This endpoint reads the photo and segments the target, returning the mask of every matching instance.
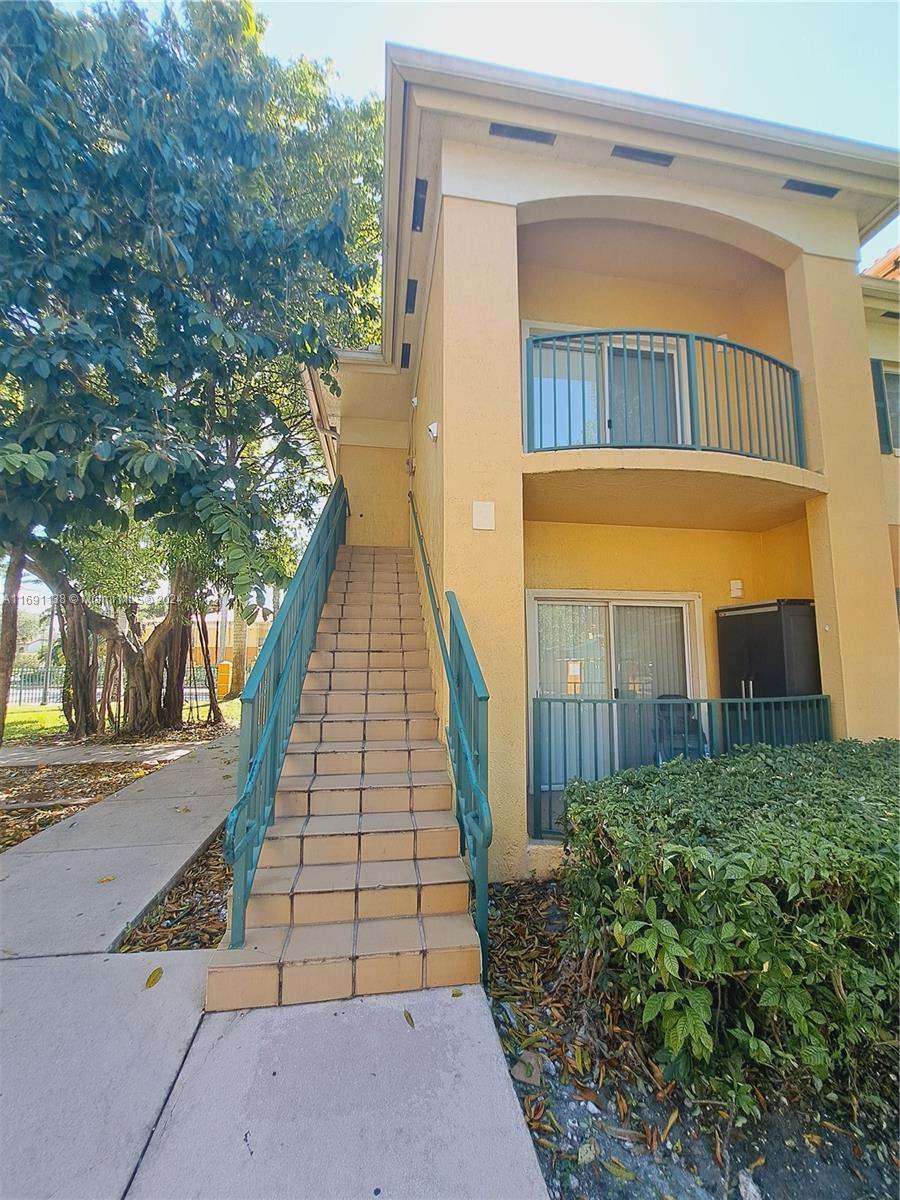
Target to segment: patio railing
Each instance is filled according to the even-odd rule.
[[[244,940],[246,907],[262,843],[273,817],[275,795],[329,583],[339,547],[346,539],[347,497],[342,478],[337,478],[296,572],[248,678],[241,697],[241,714],[237,784],[237,802],[226,819],[225,858],[234,865],[231,923],[231,946],[240,947]]]
[[[826,695],[741,699],[594,699],[579,697],[538,697],[532,701],[531,753],[532,837],[558,837],[565,804],[565,787],[572,779],[597,780],[629,767],[660,764],[681,755],[687,758],[715,757],[739,746],[763,743],[778,747],[831,739],[830,699]]]
[[[526,346],[526,449],[530,451],[609,447],[647,447],[716,450],[805,467],[806,457],[799,375],[794,367],[758,350],[721,338],[693,333],[622,329],[529,337]]]

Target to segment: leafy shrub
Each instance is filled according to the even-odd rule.
[[[866,745],[852,741],[778,749],[762,745],[709,761],[676,760],[663,766],[628,770],[598,783],[575,782],[569,786],[563,880],[570,902],[570,949],[584,955],[596,987],[616,977],[626,1007],[638,1011],[667,1077],[707,1086],[748,1114],[756,1108],[750,1083],[762,1073],[815,1083],[851,1081],[875,1046],[896,1043],[897,921],[898,743],[884,740]]]

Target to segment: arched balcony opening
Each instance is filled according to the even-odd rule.
[[[783,269],[792,249],[775,237],[709,215],[709,224],[720,236],[728,232],[740,245],[697,232],[698,211],[678,205],[635,208],[645,220],[625,219],[618,199],[610,215],[593,215],[586,201],[561,208],[524,206],[519,232],[519,300],[523,339],[523,441],[526,451],[645,448],[714,451],[798,467],[806,466],[801,380],[791,361],[791,342]],[[662,224],[665,215],[687,227]],[[597,199],[602,214],[610,208]]]

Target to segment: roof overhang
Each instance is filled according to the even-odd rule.
[[[410,398],[415,380],[437,230],[436,199],[441,190],[441,139],[499,146],[498,139],[488,136],[491,119],[552,132],[559,139],[555,148],[515,142],[516,153],[584,154],[583,163],[608,152],[612,141],[626,139],[635,146],[676,145],[687,169],[722,180],[719,186],[742,188],[802,204],[829,204],[828,199],[783,193],[784,179],[797,178],[840,190],[840,203],[853,211],[861,240],[886,224],[899,211],[897,150],[684,104],[396,45],[386,46],[386,85],[381,349],[340,352],[340,376],[354,397],[361,391],[354,379],[383,375],[381,394],[392,376],[394,401],[382,405],[375,395],[369,415],[395,421]],[[413,234],[411,222],[416,177],[430,180],[424,230]],[[418,301],[413,315],[406,312],[406,281],[418,280]],[[405,342],[408,367],[401,366]]]

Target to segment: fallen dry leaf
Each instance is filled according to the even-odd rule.
[[[145,989],[149,989],[155,986],[161,978],[163,974],[163,967],[156,967],[149,975],[146,980],[144,985]]]
[[[108,875],[97,878],[97,884],[105,884],[113,881],[117,877],[113,875]]]
[[[679,1119],[680,1114],[677,1106],[672,1112],[662,1133],[660,1136],[660,1141],[665,1143],[673,1127]]]
[[[414,1020],[411,1014],[408,1010],[404,1009],[403,1012],[404,1017],[407,1023],[411,1028],[415,1028]]]

